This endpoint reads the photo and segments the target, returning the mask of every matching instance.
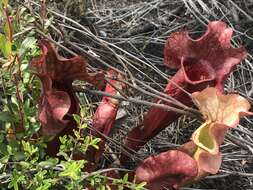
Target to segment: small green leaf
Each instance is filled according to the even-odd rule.
[[[22,151],[23,152],[17,151],[14,152],[14,157],[16,161],[24,160],[26,158],[24,152]]]
[[[29,169],[30,165],[29,163],[24,161],[20,161],[19,163],[22,167],[24,169]]]
[[[79,115],[75,114],[73,114],[73,117],[76,123],[79,124],[80,124],[81,119]]]
[[[145,182],[143,182],[139,184],[135,187],[137,189],[135,190],[140,190],[144,188],[144,185],[145,187],[147,183]]]
[[[35,21],[36,21],[35,17],[34,17],[30,15],[25,15],[25,17],[24,17],[27,23],[31,23]]]
[[[19,14],[21,17],[23,13],[26,13],[24,12],[28,9],[27,8],[22,6],[20,9]]]
[[[94,138],[96,139],[92,139],[92,142],[91,140],[90,145],[97,149],[99,149],[98,145],[97,144],[102,140],[99,138]]]
[[[0,143],[4,143],[3,142],[5,138],[3,134],[0,134]]]
[[[128,182],[128,173],[126,173],[123,178],[123,181],[121,182],[126,183]]]
[[[17,170],[14,170],[12,173],[10,180],[10,184],[9,182],[8,188],[12,188],[13,186],[14,190],[19,190],[19,184],[25,181],[25,176],[20,173],[19,174]]]
[[[70,160],[70,158],[68,154],[64,152],[61,151],[57,153],[57,156],[61,156],[64,157],[65,160]]]
[[[50,188],[52,185],[49,180],[45,181],[46,180],[43,180],[43,184],[42,184],[37,188],[35,189],[38,190],[46,190],[50,189]]]
[[[5,165],[4,164],[0,162],[0,171]]]
[[[6,22],[4,25],[3,30],[4,28],[4,33],[7,38],[5,38],[11,40],[9,39],[11,34],[11,29],[8,23]]]
[[[77,141],[81,138],[80,133],[79,131],[75,130],[74,129],[74,134],[76,138]]]
[[[0,49],[3,54],[5,58],[7,58],[11,55],[12,51],[12,43],[8,40],[6,38],[3,34],[0,34]]]
[[[61,144],[66,144],[67,140],[67,136],[65,135],[63,136],[61,136],[59,137]]]
[[[7,145],[7,151],[9,155],[12,155],[13,154],[13,150],[11,146],[9,145]]]
[[[41,161],[38,165],[42,167],[51,167],[55,166],[58,162],[58,159],[54,158],[56,159],[53,158],[51,158],[45,161]]]
[[[4,164],[8,163],[8,162],[10,158],[10,156],[8,155],[6,155],[0,159],[0,162]]]
[[[85,162],[84,160],[76,161],[71,160],[71,161],[61,163],[64,165],[65,169],[65,170],[59,173],[59,176],[64,177],[68,177],[74,180],[78,180],[80,178],[81,170],[84,166]]]
[[[36,45],[37,41],[35,37],[27,37],[22,43],[20,49],[20,54],[21,56],[27,51],[30,49],[36,48]]]
[[[22,143],[24,151],[27,156],[31,156],[37,152],[38,152],[38,147],[36,147],[28,142],[27,142],[23,140],[22,139]]]
[[[14,116],[9,112],[0,112],[0,121],[7,122],[15,122],[18,120],[14,117],[16,116]]]
[[[83,123],[80,127],[81,129],[85,129],[88,128],[88,124],[87,123]]]
[[[49,17],[51,18],[47,19],[44,25],[45,30],[46,29],[52,24],[54,17]]]

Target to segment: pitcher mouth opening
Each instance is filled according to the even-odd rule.
[[[185,80],[189,83],[194,85],[210,81],[213,81],[215,78],[215,72],[210,63],[206,60],[202,60],[186,57],[188,58],[182,57],[181,62],[181,64],[185,78]]]

